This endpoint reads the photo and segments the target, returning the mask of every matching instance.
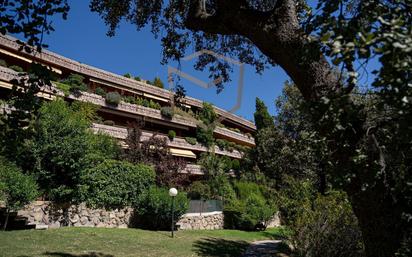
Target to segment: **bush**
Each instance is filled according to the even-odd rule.
[[[240,163],[238,159],[233,159],[232,162],[232,169],[236,170],[237,171],[241,170],[240,169]]]
[[[278,191],[276,196],[281,216],[282,223],[289,226],[293,226],[296,222],[298,217],[302,215],[311,205],[314,200],[315,190],[312,184],[308,181],[301,181],[292,177],[285,177],[282,179],[283,183],[281,190]]]
[[[210,125],[213,123],[214,123],[218,116],[217,115],[214,110],[213,106],[209,103],[205,102],[203,102],[203,107],[199,114],[199,119],[206,125]]]
[[[80,92],[87,91],[88,89],[87,85],[82,81],[84,81],[84,77],[78,74],[70,74],[67,78],[61,81],[61,82],[70,86],[70,92],[74,94],[78,94]]]
[[[103,123],[104,125],[113,126],[115,125],[115,122],[112,120],[105,120]]]
[[[166,118],[168,119],[172,119],[174,115],[174,111],[173,108],[169,107],[162,107],[161,110],[161,115]]]
[[[199,126],[197,126],[196,135],[196,137],[197,141],[206,147],[209,147],[213,145],[214,141],[213,133],[213,129],[209,127]]]
[[[118,208],[123,208],[127,206],[131,206],[138,198],[142,191],[150,187],[155,182],[155,174],[153,168],[142,164],[138,165],[134,165],[128,162],[112,160],[106,160],[100,164],[84,171],[82,176],[81,195],[82,200],[92,207],[102,207],[111,209]]]
[[[137,103],[137,99],[135,97],[131,96],[126,96],[122,97],[122,100],[127,103],[134,104],[136,104]]]
[[[295,224],[292,228],[293,231],[292,240],[297,256],[306,257],[338,257],[342,256],[349,257],[359,257],[363,256],[363,247],[361,235],[356,218],[353,213],[351,206],[344,193],[340,192],[331,192],[326,196],[318,196],[313,203],[313,207],[305,208],[305,211],[300,213]]]
[[[11,65],[13,66],[9,66],[9,68],[15,71],[21,73],[19,72],[24,72],[23,68],[19,66],[15,65]]]
[[[31,176],[23,174],[20,168],[4,159],[0,156],[0,200],[4,201],[8,217],[9,211],[17,211],[35,199],[38,194],[37,185],[35,181]],[[7,216],[5,221],[4,228],[8,227],[7,226]]]
[[[104,89],[100,87],[97,87],[95,90],[95,94],[99,95],[105,98],[106,97],[106,93]]]
[[[68,96],[70,93],[70,87],[71,89],[70,85],[59,82],[53,82],[57,88],[57,89],[61,90],[64,94],[66,96]]]
[[[127,73],[123,75],[124,77],[128,78],[132,78],[132,75],[129,73]]]
[[[7,67],[8,67],[7,62],[5,60],[1,59],[0,60],[0,66]]]
[[[196,181],[191,184],[188,194],[188,197],[193,200],[202,200],[211,199],[211,191],[210,187],[207,183],[207,181]]]
[[[141,78],[139,76],[135,76],[134,79],[134,80],[139,81],[141,81]]]
[[[217,139],[216,141],[216,145],[218,146],[221,151],[222,149],[222,151],[226,149],[227,145],[228,142],[226,140],[222,139]]]
[[[172,197],[170,197],[168,193],[168,189],[162,188],[152,187],[145,191],[139,196],[137,201],[134,205],[135,209],[135,216],[134,222],[136,226],[147,229],[160,230],[171,230],[171,213]],[[180,192],[175,198],[174,213],[174,217],[176,223],[187,210],[188,208],[188,200],[185,193]]]
[[[107,93],[106,97],[105,99],[107,104],[116,106],[120,103],[121,99],[121,97],[119,93],[115,91],[113,92],[111,92]]]
[[[272,203],[272,205],[267,202],[263,196],[255,194],[251,194],[245,199],[237,199],[233,200],[226,205],[224,209],[224,225],[226,229],[239,229],[249,231],[258,229],[262,227],[264,228],[267,221],[273,216],[276,211],[276,209]]]
[[[164,84],[163,83],[159,77],[155,77],[153,83],[151,84],[159,88],[164,88]]]
[[[192,145],[196,145],[197,143],[197,142],[196,138],[190,137],[185,137],[185,141],[190,144]]]
[[[173,130],[169,130],[168,133],[168,138],[172,141],[176,136],[176,132]]]
[[[6,208],[12,211],[16,211],[32,201],[37,197],[38,193],[37,189],[38,187],[35,181],[31,176],[24,174],[21,169],[14,164],[6,160],[2,157],[0,157],[0,179],[1,189],[0,193],[1,197],[0,198],[5,201]]]

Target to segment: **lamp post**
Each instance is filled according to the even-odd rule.
[[[173,239],[174,236],[174,207],[175,197],[178,193],[177,189],[175,188],[170,188],[169,190],[169,194],[172,198],[172,218],[171,231],[172,229],[171,233]]]

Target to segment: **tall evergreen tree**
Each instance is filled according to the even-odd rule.
[[[256,110],[254,114],[255,123],[257,130],[260,130],[264,128],[269,128],[274,127],[274,122],[273,118],[269,113],[267,108],[263,101],[258,98],[256,98]]]

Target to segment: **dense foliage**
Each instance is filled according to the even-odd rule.
[[[180,186],[187,183],[189,178],[187,173],[186,175],[180,172],[186,168],[186,161],[174,157],[170,152],[166,138],[160,136],[154,135],[147,140],[141,142],[141,131],[138,125],[136,124],[129,129],[128,136],[126,139],[129,149],[125,150],[124,157],[128,161],[136,164],[143,163],[154,166],[156,174],[156,182],[158,186],[173,187]]]
[[[99,134],[95,135],[89,129],[93,116],[94,110],[90,110],[90,106],[79,103],[75,103],[70,107],[62,100],[58,100],[47,103],[44,103],[39,112],[38,117],[32,128],[34,132],[33,137],[25,143],[25,152],[24,150],[25,161],[21,163],[26,171],[27,170],[35,176],[41,188],[47,194],[49,198],[58,201],[71,201],[77,197],[77,187],[80,182],[80,178],[83,170],[106,158],[116,158],[119,151],[119,147],[114,139],[108,136]]]
[[[4,201],[6,208],[10,211],[16,211],[32,201],[38,196],[38,187],[34,179],[30,175],[24,174],[22,170],[14,164],[6,160],[0,156],[0,200]]]
[[[78,94],[83,91],[87,91],[88,89],[87,85],[84,82],[84,77],[81,75],[72,73],[65,79],[60,81],[60,82],[69,86],[69,91],[75,95]]]
[[[140,194],[154,184],[155,180],[155,174],[153,168],[142,164],[136,165],[126,162],[111,160],[106,160],[101,163],[84,171],[81,177],[81,185],[80,189],[81,193],[81,199],[91,206],[101,208],[103,207],[112,209],[119,208],[123,208],[131,205],[136,202]]]
[[[174,111],[172,107],[163,107],[159,110],[161,110],[161,115],[164,117],[168,119],[172,119],[174,115]]]
[[[170,197],[166,188],[151,187],[150,189],[144,191],[138,198],[134,205],[135,206],[134,221],[136,226],[147,229],[162,230],[171,230],[172,201],[172,197]],[[177,196],[174,197],[175,200],[174,205],[174,217],[176,223],[185,212],[188,208],[188,201],[185,193],[179,192]]]
[[[266,224],[274,215],[276,211],[276,205],[268,199],[268,194],[267,189],[252,182],[246,182],[240,181],[234,183],[234,188],[236,193],[236,197],[230,200],[224,207],[224,222],[225,228],[231,229],[252,230],[262,229],[266,228]]]
[[[301,207],[304,210],[299,214],[296,222],[292,228],[293,232],[292,241],[295,248],[296,256],[307,257],[359,257],[364,256],[364,252],[361,233],[349,202],[345,194],[341,192],[335,192],[331,191],[325,196],[319,196],[314,200],[313,205]]]
[[[112,92],[108,92],[106,95],[105,100],[107,104],[111,105],[116,106],[120,103],[121,99],[121,98],[120,94],[116,91]]]

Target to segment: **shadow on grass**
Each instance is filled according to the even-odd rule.
[[[84,254],[73,254],[61,252],[48,252],[44,253],[46,256],[59,257],[114,257],[113,255],[105,254],[104,253],[92,252]]]
[[[250,245],[247,241],[240,241],[228,240],[216,238],[204,238],[193,243],[194,250],[199,256],[222,257],[238,257],[242,255]]]

